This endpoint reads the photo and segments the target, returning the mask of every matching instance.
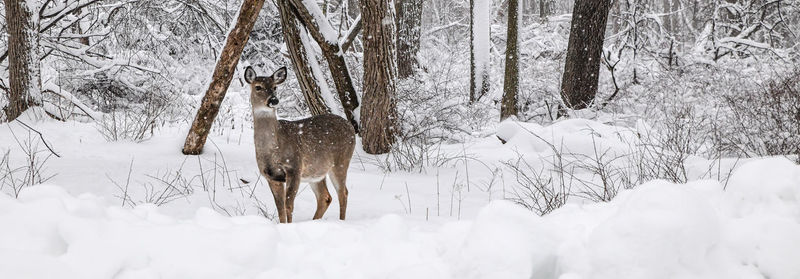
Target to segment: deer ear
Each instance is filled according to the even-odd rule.
[[[255,71],[252,67],[248,66],[245,71],[244,77],[246,82],[249,84],[253,82],[255,79],[257,75]]]
[[[285,81],[286,77],[286,67],[281,67],[273,73],[273,84],[277,85],[282,83]]]

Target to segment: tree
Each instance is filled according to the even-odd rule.
[[[238,14],[235,25],[228,35],[227,39],[223,48],[218,62],[212,75],[212,79],[208,89],[203,98],[184,145],[183,153],[189,155],[196,155],[201,153],[209,132],[232,79],[237,64],[260,11],[264,3],[264,0],[244,0]]]
[[[404,79],[414,75],[414,71],[418,65],[417,56],[420,46],[420,35],[422,15],[423,0],[398,0],[395,2],[397,33],[397,66],[399,79]]]
[[[489,91],[489,59],[491,8],[491,0],[470,0],[470,99],[470,103],[477,101]]]
[[[282,29],[288,52],[294,68],[294,72],[309,109],[313,116],[330,112],[330,109],[320,94],[320,82],[315,76],[311,64],[318,62],[309,60],[309,56],[306,52],[304,43],[301,37],[301,32],[305,32],[305,28],[301,26],[297,20],[292,7],[288,0],[277,0],[277,4],[281,20]],[[311,58],[315,57],[312,54]]]
[[[18,0],[6,0],[5,5],[8,27],[8,45],[9,72],[8,105],[5,109],[6,119],[12,121],[21,115],[32,103],[34,97],[41,94],[41,88],[39,42],[39,28],[33,16],[33,11],[39,10],[29,6],[30,1]]]
[[[506,57],[504,85],[504,92],[501,107],[501,120],[517,114],[517,96],[519,88],[518,78],[519,74],[518,63],[519,59],[518,44],[518,27],[520,22],[519,15],[519,0],[508,0],[508,10],[509,8],[508,19]]]
[[[546,22],[549,14],[549,6],[547,2],[549,0],[539,0],[539,14],[541,21]],[[618,1],[620,0],[616,0]]]
[[[564,104],[568,107],[574,109],[583,109],[591,105],[596,95],[598,84],[600,63],[607,19],[610,6],[610,0],[576,0],[573,11],[566,61],[562,81],[561,94]]]
[[[350,121],[356,131],[360,131],[355,115],[355,109],[359,107],[359,103],[346,62],[343,55],[344,52],[339,42],[340,40],[335,30],[315,2],[306,4],[307,1],[301,0],[289,0],[295,9],[296,16],[307,29],[312,37],[320,47],[328,65],[341,102],[343,106],[346,118]]]
[[[364,80],[369,82],[364,82],[363,105],[361,112],[361,122],[363,129],[361,133],[363,148],[368,154],[380,154],[389,152],[395,140],[397,111],[396,107],[395,86],[396,67],[395,69],[394,30],[391,10],[389,6],[389,0],[361,0],[361,4],[364,44]]]

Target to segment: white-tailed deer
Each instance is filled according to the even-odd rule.
[[[251,101],[254,123],[255,152],[260,173],[267,178],[274,198],[279,217],[281,223],[291,222],[295,198],[300,182],[309,182],[317,200],[317,207],[313,219],[318,219],[322,217],[332,200],[325,182],[325,176],[329,176],[336,190],[340,206],[339,216],[340,220],[345,220],[348,193],[346,182],[348,168],[355,145],[355,134],[353,126],[342,117],[331,114],[319,115],[295,121],[278,120],[275,107],[278,103],[275,87],[286,79],[286,68],[282,67],[269,76],[258,76],[251,66],[245,70],[245,80],[251,87]]]

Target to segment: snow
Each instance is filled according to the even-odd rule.
[[[491,14],[491,10],[492,0],[475,0],[473,10],[474,19],[473,34],[473,48],[475,59],[475,83],[479,88],[484,83],[483,79],[488,78],[490,62],[490,31],[492,19]]]
[[[223,134],[212,134],[203,156],[183,156],[179,152],[186,127],[166,127],[144,143],[104,141],[91,124],[32,119],[30,111],[22,118],[45,136],[61,157],[49,160],[46,171],[58,174],[46,183],[23,189],[18,198],[0,194],[0,278],[560,278],[800,278],[800,187],[800,167],[783,158],[754,159],[738,165],[727,182],[694,178],[686,185],[657,180],[621,192],[610,202],[573,201],[542,217],[504,199],[514,180],[507,174],[502,186],[480,188],[492,172],[483,164],[493,166],[522,154],[534,164],[551,153],[550,143],[573,153],[591,154],[597,147],[620,153],[629,142],[647,134],[648,125],[639,121],[634,127],[615,126],[584,119],[565,120],[546,126],[508,120],[495,127],[496,134],[443,148],[443,153],[466,149],[479,163],[469,163],[470,181],[465,179],[462,162],[430,169],[422,173],[383,173],[370,161],[381,159],[356,150],[348,178],[350,201],[347,221],[336,220],[336,200],[323,220],[311,221],[315,201],[306,185],[301,185],[293,224],[277,224],[257,214],[247,198],[221,177],[206,186],[215,188],[215,201],[197,185],[193,193],[160,206],[143,202],[144,186],[155,181],[147,176],[181,171],[187,179],[191,173],[223,174],[256,182],[257,178],[250,128],[228,130]],[[22,126],[12,123],[0,126],[0,153],[11,152],[13,165],[24,161],[10,130],[19,137],[25,134]],[[112,180],[123,184],[131,171],[130,194],[136,205],[123,206]],[[261,184],[252,191],[273,211],[269,191]],[[696,159],[700,171],[708,167]],[[471,185],[471,192],[459,185]],[[502,145],[495,137],[508,141]]]
[[[396,215],[387,215],[370,220],[339,222],[302,222],[290,225],[278,225],[256,216],[226,217],[206,208],[198,209],[192,218],[179,219],[166,215],[153,205],[141,205],[131,209],[121,208],[91,194],[72,196],[59,186],[41,185],[25,189],[18,199],[0,195],[0,223],[7,225],[0,232],[0,268],[6,278],[132,278],[571,278],[798,278],[800,267],[794,262],[800,255],[800,168],[783,159],[764,159],[744,165],[734,176],[728,190],[724,192],[717,181],[701,181],[680,185],[655,181],[625,192],[612,202],[582,206],[567,206],[545,217],[539,217],[508,202],[495,200],[483,208],[473,221],[452,221],[433,227]],[[772,174],[753,179],[754,174]]]
[[[338,44],[339,36],[326,17],[315,0],[302,0],[303,5],[304,5],[313,18],[316,25],[326,41],[334,45]]]
[[[340,108],[340,107],[334,99],[324,75],[320,67],[317,48],[314,48],[315,44],[310,39],[306,29],[302,29],[300,33],[301,41],[309,58],[308,63],[312,69],[312,73],[316,80],[320,90],[320,94],[327,107],[331,109],[331,113],[341,116],[344,116],[344,112]]]
[[[720,38],[719,41],[720,44],[730,43],[735,44],[753,47],[763,49],[769,49],[772,47],[767,43],[763,43],[755,41],[750,39],[746,39],[737,37],[727,37],[723,38]]]

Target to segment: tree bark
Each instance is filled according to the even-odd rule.
[[[348,4],[347,5],[347,12],[351,18],[355,18],[359,15],[361,14],[358,0],[346,0]]]
[[[539,15],[542,22],[546,22],[549,14],[548,11],[548,7],[547,0],[539,0]]]
[[[669,33],[673,33],[673,24],[672,20],[673,16],[671,14],[672,10],[671,5],[671,1],[673,0],[661,0],[662,2],[664,16],[663,21],[664,29]]]
[[[611,21],[612,27],[612,32],[614,35],[618,35],[620,31],[621,22],[621,17],[622,15],[621,10],[621,6],[620,2],[625,0],[611,0],[613,1],[613,5],[609,16]]]
[[[611,0],[576,0],[574,8],[568,45],[566,62],[562,80],[561,96],[566,106],[573,109],[583,109],[591,105],[597,92],[600,61],[608,13]]]
[[[33,17],[33,11],[39,10],[28,6],[28,1],[22,0],[5,0],[8,34],[8,56],[9,84],[8,97],[9,105],[5,108],[6,120],[13,121],[23,113],[33,102],[35,97],[41,94],[41,87],[39,41],[38,27]]]
[[[476,88],[475,79],[476,75],[475,70],[475,47],[474,42],[475,38],[474,33],[474,19],[475,17],[474,12],[475,0],[469,0],[469,11],[470,23],[469,27],[470,39],[470,83],[469,102],[471,103],[475,102]]]
[[[490,0],[470,0],[470,89],[469,102],[473,103],[477,101],[482,97],[488,93],[490,86],[488,69],[489,65],[488,56],[488,49],[476,49],[476,40],[489,40],[490,35],[487,35],[486,38],[476,38],[476,32],[482,31],[476,29],[476,12],[475,1],[492,1]],[[484,64],[478,64],[478,55],[485,55],[488,57],[482,57],[481,59]],[[490,28],[487,26],[480,26],[480,28]],[[481,51],[481,53],[476,53],[477,51]],[[482,11],[488,13],[488,11]]]
[[[423,0],[396,0],[395,5],[396,9],[397,41],[397,57],[398,79],[404,79],[413,76],[418,64],[417,56],[420,46],[420,35],[422,14]]]
[[[234,28],[229,33],[212,76],[212,80],[203,98],[184,145],[183,153],[187,155],[196,155],[201,153],[215,118],[219,111],[220,106],[235,72],[235,69],[260,11],[264,3],[264,0],[244,0],[236,20]]]
[[[320,93],[319,81],[315,78],[310,64],[317,61],[310,61],[300,36],[301,29],[299,27],[299,23],[292,11],[292,7],[288,0],[277,0],[277,5],[280,15],[283,34],[293,67],[295,75],[299,84],[305,100],[312,115],[317,115],[329,113],[330,109],[326,104]]]
[[[345,41],[341,43],[342,52],[347,52],[358,35],[361,31],[362,27],[362,20],[360,16],[359,15],[351,28],[348,32],[345,38]]]
[[[389,152],[394,141],[397,130],[396,120],[397,115],[395,91],[395,78],[396,74],[394,45],[395,41],[392,14],[389,4],[389,0],[361,0],[361,9],[363,22],[364,54],[364,84],[363,106],[361,113],[361,122],[363,126],[362,137],[363,150],[371,154],[380,154]]]
[[[508,0],[508,17],[507,38],[506,59],[504,85],[504,92],[502,101],[500,118],[503,120],[513,115],[517,115],[517,97],[519,84],[518,79],[519,74],[518,65],[519,58],[518,53],[518,38],[519,14],[519,7],[518,0]]]
[[[306,7],[303,0],[289,0],[293,7],[297,17],[308,30],[311,36],[319,45],[327,62],[337,90],[338,95],[343,106],[346,117],[351,123],[357,133],[360,129],[354,112],[359,105],[359,103],[348,68],[339,44],[338,39],[334,41],[330,41],[320,30],[320,26],[324,24],[329,26],[329,22],[317,22],[317,20]],[[318,20],[328,20],[323,17]]]

